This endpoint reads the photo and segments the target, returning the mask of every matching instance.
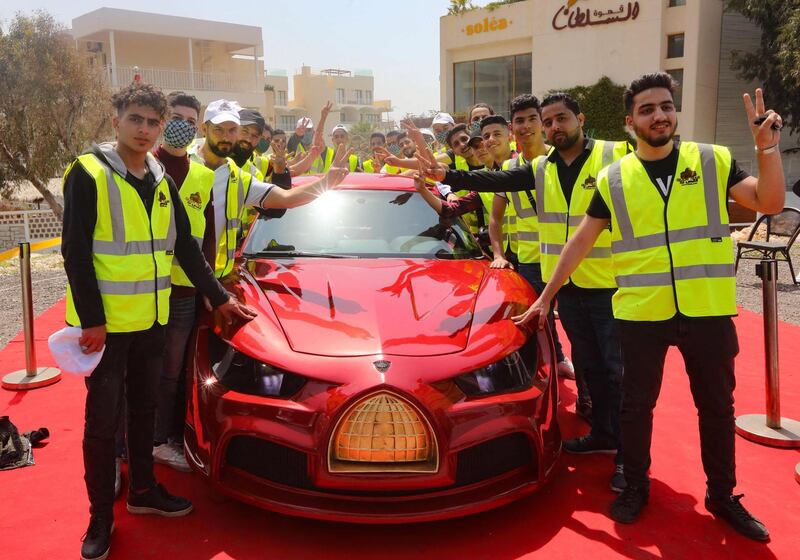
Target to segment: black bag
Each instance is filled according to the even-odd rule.
[[[20,435],[17,428],[10,420],[8,416],[2,416],[0,419],[0,470],[7,470],[34,464],[32,450],[32,446],[37,444],[49,436],[49,432],[46,428],[42,428]]]

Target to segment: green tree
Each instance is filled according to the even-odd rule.
[[[450,5],[448,9],[448,15],[459,15],[467,12],[475,8],[470,0],[451,0]]]
[[[734,52],[733,68],[738,71],[740,78],[749,81],[757,81],[762,85],[768,104],[781,114],[785,125],[793,132],[800,130],[800,0],[725,0],[726,8],[739,12],[760,27],[762,34],[759,48],[753,52]]]
[[[608,140],[621,141],[630,139],[625,128],[625,113],[622,98],[625,86],[616,84],[609,78],[604,76],[595,84],[588,86],[576,86],[563,91],[577,100],[586,118],[585,130],[590,137]]]
[[[74,42],[65,29],[49,14],[39,11],[31,15],[17,14],[5,30],[0,27],[0,161],[7,179],[29,181],[41,194],[58,218],[62,218],[62,206],[47,187],[48,181],[62,173],[69,162],[107,129],[110,112],[108,88],[99,71],[93,68],[75,49]]]

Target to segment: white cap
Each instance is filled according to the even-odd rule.
[[[66,327],[50,335],[48,343],[51,354],[57,365],[65,372],[82,376],[89,376],[98,365],[104,353],[106,346],[104,345],[99,352],[84,354],[79,342],[83,330],[79,327]]]
[[[307,129],[313,129],[314,125],[312,119],[309,117],[301,117],[297,122],[296,127],[300,127],[303,126]]]
[[[435,138],[435,135],[431,129],[427,128],[424,128],[420,129],[420,131],[423,135],[431,136],[429,137]]]
[[[452,116],[449,113],[441,112],[436,114],[432,121],[432,125],[439,124],[450,124],[454,126],[455,122]]]
[[[214,124],[219,124],[225,122],[233,122],[238,125],[241,124],[239,112],[242,109],[238,102],[223,99],[210,102],[204,113],[204,122],[210,122]]]
[[[341,124],[338,124],[332,128],[331,134],[334,134],[337,130],[341,130],[349,134],[349,132],[345,125]]]

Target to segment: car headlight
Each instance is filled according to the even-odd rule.
[[[472,397],[520,391],[530,388],[533,382],[537,366],[536,351],[536,337],[532,337],[523,347],[496,362],[457,377],[454,380],[456,384],[466,396]]]
[[[211,369],[220,384],[234,391],[247,394],[279,398],[290,398],[298,392],[306,382],[306,378],[301,376],[278,368],[251,357],[233,348],[210,333],[209,338],[209,354]]]

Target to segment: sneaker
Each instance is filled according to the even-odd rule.
[[[610,454],[615,454],[617,451],[617,445],[602,441],[590,434],[576,439],[564,441],[563,447],[566,452],[573,454],[591,454],[595,453]]]
[[[770,539],[768,530],[763,523],[751,515],[740,503],[744,494],[730,496],[723,498],[711,498],[707,492],[705,500],[705,508],[717,517],[722,519],[732,526],[739,533],[751,539],[759,541],[769,541]]]
[[[566,379],[575,380],[575,374],[574,367],[572,363],[569,358],[565,357],[562,361],[558,362],[557,366],[558,374],[561,377]]]
[[[122,483],[121,476],[121,468],[122,458],[115,458],[115,471],[114,494],[114,498],[115,500],[120,496],[121,492]]]
[[[612,519],[620,523],[630,524],[636,521],[640,514],[642,508],[647,504],[649,496],[649,491],[643,488],[627,486],[611,505],[610,512]]]
[[[611,490],[617,493],[622,493],[627,486],[627,483],[624,474],[624,469],[623,465],[615,465],[615,471],[611,478],[610,485]]]
[[[577,401],[575,411],[577,416],[578,416],[591,425],[592,421],[592,405],[591,401]]]
[[[109,555],[110,547],[110,538],[114,528],[113,518],[108,517],[92,516],[86,532],[82,538],[81,555],[81,560],[104,560]]]
[[[186,459],[182,448],[176,444],[170,442],[154,446],[153,451],[153,457],[155,462],[164,464],[176,470],[183,472],[191,472],[191,468]]]
[[[169,517],[178,517],[186,515],[192,511],[193,507],[192,502],[187,499],[169,494],[160,483],[143,493],[128,492],[127,509],[130,513],[139,514],[154,514]]]

